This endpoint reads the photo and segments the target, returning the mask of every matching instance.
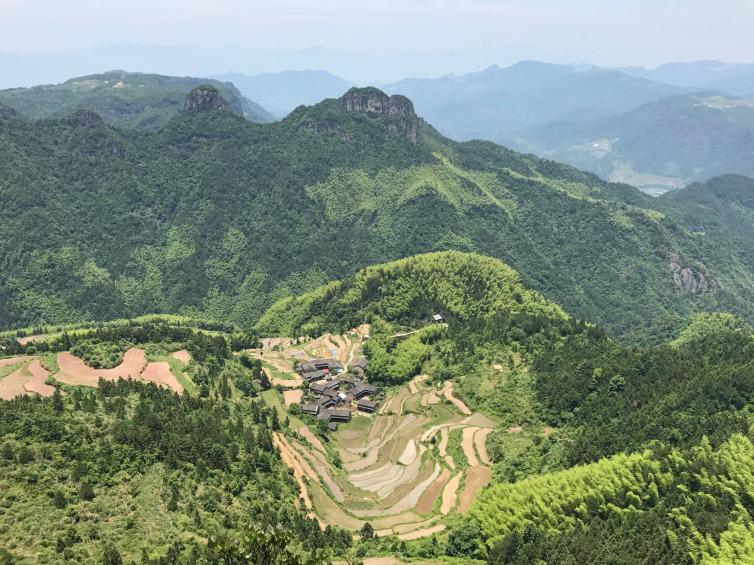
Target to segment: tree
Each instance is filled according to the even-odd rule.
[[[91,484],[87,480],[83,480],[80,484],[78,491],[79,498],[84,501],[89,501],[95,498],[95,493],[93,488]]]
[[[270,389],[272,385],[267,375],[266,371],[261,371],[259,381],[260,379],[260,385],[263,391],[264,390],[268,390]]]
[[[103,565],[122,565],[123,561],[120,553],[118,549],[112,544],[108,544],[104,546],[103,555]]]
[[[56,386],[53,395],[52,399],[53,407],[55,414],[60,415],[64,409],[64,405],[61,392],[59,386]]]
[[[56,489],[53,496],[53,504],[56,508],[60,509],[64,508],[67,504],[66,498],[64,494],[60,489]]]
[[[360,531],[360,534],[362,541],[367,541],[372,539],[375,537],[373,528],[369,522],[365,522]]]

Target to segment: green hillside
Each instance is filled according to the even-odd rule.
[[[98,113],[106,123],[120,127],[146,130],[159,128],[183,109],[185,97],[191,89],[203,84],[211,84],[220,90],[234,111],[254,122],[271,122],[275,118],[258,104],[244,97],[232,83],[200,78],[163,76],[155,74],[133,73],[122,71],[111,71],[106,73],[74,78],[60,84],[0,90],[0,103],[11,107],[24,117],[31,119],[41,119],[60,118],[76,110],[86,110]]]
[[[234,322],[249,329],[273,301],[351,275],[364,266],[421,253],[445,250],[471,251],[501,259],[519,272],[523,283],[561,305],[571,316],[597,322],[616,336],[643,329],[656,317],[726,309],[754,321],[754,277],[748,251],[729,246],[726,233],[701,236],[683,224],[684,211],[655,201],[628,186],[606,184],[590,174],[484,142],[455,143],[443,137],[414,114],[410,100],[386,96],[375,89],[353,89],[344,97],[297,109],[281,122],[259,125],[228,111],[201,111],[179,114],[158,130],[144,132],[114,128],[90,113],[37,122],[0,119],[0,196],[5,204],[0,212],[0,320],[2,327],[127,317],[152,312],[169,312]]]

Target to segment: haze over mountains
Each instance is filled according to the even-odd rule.
[[[724,63],[717,61],[671,63],[650,69],[639,67],[602,68],[592,65],[565,65],[526,61],[507,67],[493,65],[476,72],[432,78],[408,78],[392,83],[388,78],[413,69],[392,55],[355,54],[324,49],[309,49],[288,53],[242,49],[198,49],[122,45],[49,58],[0,55],[0,83],[15,86],[67,80],[79,69],[84,76],[113,60],[130,69],[171,69],[170,74],[207,76],[231,83],[250,101],[245,112],[258,122],[281,118],[300,105],[312,105],[325,98],[337,98],[351,86],[375,84],[388,92],[409,96],[418,109],[440,132],[456,140],[485,139],[591,171],[608,180],[632,184],[653,195],[725,173],[753,174],[747,156],[753,135],[754,109],[746,95],[754,93],[754,65]],[[481,58],[474,56],[464,63],[449,56],[446,68],[467,68]],[[427,66],[424,73],[440,75],[443,69]],[[170,103],[178,108],[185,89]],[[6,94],[3,103],[20,112]],[[217,73],[219,64],[235,72]]]

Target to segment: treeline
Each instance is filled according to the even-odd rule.
[[[657,442],[650,450],[630,456],[620,455],[591,464],[506,485],[494,485],[481,494],[464,523],[451,531],[448,541],[449,554],[459,556],[485,558],[491,563],[632,563],[636,562],[678,565],[688,563],[738,563],[750,558],[754,513],[751,490],[754,485],[754,447],[750,437],[736,434],[715,450],[706,439],[686,450],[672,449]]]

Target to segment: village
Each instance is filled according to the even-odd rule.
[[[362,356],[352,360],[348,374],[341,362],[336,359],[316,359],[300,364],[297,370],[308,386],[308,401],[301,404],[301,412],[316,417],[320,420],[326,422],[329,430],[336,431],[339,423],[350,422],[353,412],[357,410],[366,413],[373,413],[380,405],[376,399],[380,392],[379,388],[363,381],[367,360]]]

